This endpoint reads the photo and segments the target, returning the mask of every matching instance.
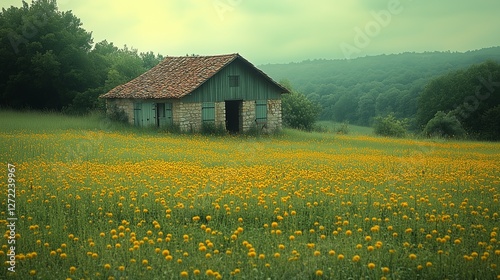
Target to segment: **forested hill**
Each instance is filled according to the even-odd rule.
[[[309,99],[322,105],[323,109],[320,119],[340,121],[347,121],[358,124],[368,125],[373,117],[394,112],[396,117],[414,119],[417,109],[418,97],[427,83],[433,78],[451,71],[466,68],[472,65],[489,60],[500,62],[500,46],[462,53],[450,52],[404,53],[400,54],[372,56],[348,60],[309,60],[298,63],[261,65],[258,67],[278,81],[285,79],[289,81],[294,89],[305,94]]]

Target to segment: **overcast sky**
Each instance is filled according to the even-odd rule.
[[[94,43],[106,39],[121,48],[125,44],[143,51],[151,51],[165,55],[175,56],[188,54],[211,55],[237,52],[255,64],[298,62],[303,60],[320,58],[333,59],[411,51],[465,51],[500,45],[500,0],[443,0],[439,1],[423,0],[322,0],[302,1],[280,0],[138,0],[58,0],[59,10],[64,11],[71,10],[82,22],[85,29],[93,32]],[[1,7],[21,6],[21,0],[1,0]]]

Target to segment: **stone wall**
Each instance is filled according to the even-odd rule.
[[[216,102],[215,105],[215,123],[217,126],[221,126],[225,127],[226,123],[225,107],[225,102]]]
[[[243,101],[242,103],[242,107],[240,113],[240,131],[245,132],[249,130],[252,127],[256,125],[255,121],[256,117],[255,112],[256,108],[254,99],[249,101]]]
[[[106,99],[106,111],[108,115],[112,113],[113,113],[114,110],[118,110],[118,111],[122,110],[127,115],[128,121],[129,123],[133,125],[134,123],[134,103],[132,99]]]
[[[173,119],[174,123],[178,125],[182,131],[193,131],[193,132],[201,130],[202,114],[201,110],[203,105],[200,103],[192,103],[174,102],[173,105]]]
[[[267,127],[266,125],[267,132],[273,132],[282,128],[282,117],[281,100],[268,100],[267,103],[268,108],[267,113]]]

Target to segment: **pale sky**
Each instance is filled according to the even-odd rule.
[[[119,47],[127,46],[136,48],[141,52],[151,51],[171,56],[190,54],[208,55],[238,53],[255,64],[298,62],[307,59],[334,59],[405,52],[442,51],[465,51],[500,45],[500,0],[443,0],[439,1],[423,0],[323,0],[301,1],[279,0],[137,0],[58,0],[60,12],[71,10],[82,22],[85,29],[93,32],[94,43],[106,39]],[[21,6],[21,0],[1,0],[1,7]]]

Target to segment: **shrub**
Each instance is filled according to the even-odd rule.
[[[282,99],[283,121],[284,125],[293,128],[300,129],[308,131],[312,130],[314,124],[317,120],[321,110],[320,106],[308,100],[306,96],[300,93],[292,92],[292,93],[284,95]]]
[[[374,119],[374,133],[377,135],[393,137],[404,137],[406,133],[406,129],[408,125],[408,119],[399,120],[395,118],[393,114],[390,114],[385,117],[379,116]]]
[[[201,128],[201,134],[206,135],[216,135],[220,136],[228,134],[223,124],[216,124],[213,122],[203,122]]]
[[[335,126],[334,128],[334,132],[338,134],[348,134],[350,130],[349,127],[349,122],[347,121],[345,121],[340,124]]]
[[[456,138],[461,138],[465,136],[466,132],[462,126],[459,120],[451,112],[447,114],[439,110],[435,115],[426,125],[423,131],[424,135],[428,137],[433,137]]]
[[[182,132],[182,131],[179,124],[176,124],[174,123],[163,127],[161,127],[161,131],[169,133],[177,134],[181,134]]]
[[[109,109],[108,117],[110,120],[119,122],[124,123],[128,123],[128,117],[124,110],[119,108],[117,105],[113,104]]]

